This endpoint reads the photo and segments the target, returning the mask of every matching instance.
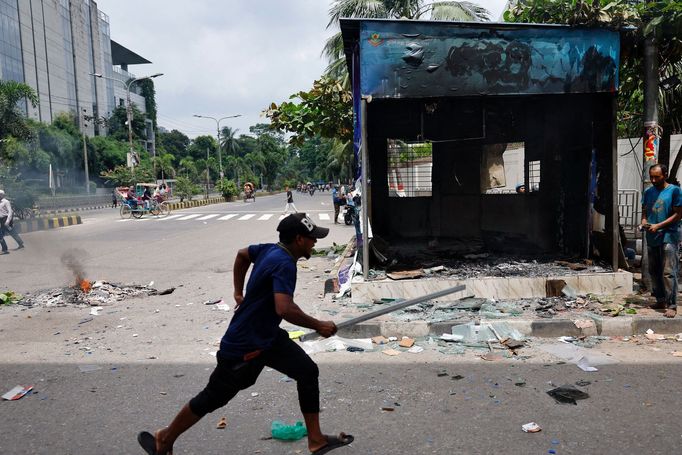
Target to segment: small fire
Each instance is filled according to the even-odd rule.
[[[86,279],[82,279],[81,281],[80,279],[79,285],[80,289],[85,293],[89,293],[92,287],[92,285],[90,281]]]

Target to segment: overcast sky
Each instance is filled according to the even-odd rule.
[[[225,120],[220,125],[238,128],[240,134],[248,132],[249,126],[266,121],[259,113],[272,102],[279,103],[298,91],[308,90],[325,69],[326,61],[321,55],[323,44],[336,30],[326,30],[330,0],[96,0],[99,9],[110,17],[111,38],[154,63],[145,65],[131,65],[128,70],[138,76],[161,72],[165,75],[155,79],[159,124],[169,129],[178,129],[191,137],[217,133],[213,120],[193,118],[194,113],[218,118],[242,113],[240,118]],[[488,9],[496,21],[506,4],[506,0],[480,0],[476,3]]]

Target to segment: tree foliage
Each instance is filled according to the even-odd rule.
[[[335,0],[330,9],[330,18],[327,28],[339,29],[339,18],[399,19],[469,21],[490,21],[490,16],[488,11],[474,3],[466,1],[452,1],[446,0],[440,1],[418,0]],[[348,77],[341,34],[340,32],[329,38],[324,47],[323,53],[327,58],[329,63],[325,74],[342,81],[347,85]]]
[[[352,140],[353,128],[352,94],[338,80],[328,77],[323,77],[313,83],[313,87],[309,92],[301,91],[289,98],[298,102],[282,102],[279,106],[273,102],[264,114],[271,120],[271,128],[283,132],[293,133],[289,141],[292,144],[301,145],[306,138],[311,138],[318,135],[329,139],[336,138],[346,142]]]
[[[656,36],[659,65],[659,75],[661,79],[680,72],[682,57],[682,0],[671,0],[636,3],[626,0],[528,0],[523,2],[518,2],[504,13],[505,20],[511,22],[527,22],[594,26],[620,30],[622,35],[622,44],[620,68],[620,81],[618,105],[618,128],[619,136],[636,136],[641,133],[643,126],[642,118],[644,93],[643,44],[644,36]],[[682,87],[672,92],[660,92],[659,115],[661,124],[668,125],[668,134],[672,126],[679,131],[682,105]]]

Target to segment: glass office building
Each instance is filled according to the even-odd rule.
[[[29,117],[35,120],[50,123],[59,112],[70,112],[78,119],[107,118],[125,95],[125,89],[120,83],[91,75],[97,73],[124,83],[131,74],[127,72],[128,64],[146,63],[150,62],[111,40],[109,18],[97,8],[96,2],[91,0],[0,0],[0,79],[24,82],[33,88],[39,96],[40,102],[36,107],[26,103],[22,106]],[[81,128],[89,135],[106,133],[100,123],[89,120],[82,123]],[[141,111],[145,110],[144,100],[133,88],[131,99]]]

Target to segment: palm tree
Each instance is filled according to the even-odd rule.
[[[10,80],[0,80],[0,140],[11,136],[20,140],[30,140],[33,136],[33,132],[25,115],[19,107],[20,100],[26,99],[35,107],[38,102],[38,97],[35,91],[29,86],[23,83]]]
[[[328,180],[334,180],[338,179],[345,180],[353,177],[353,161],[354,157],[352,143],[351,141],[343,142],[339,140],[335,139],[330,150],[329,150],[327,158],[327,169]]]
[[[175,158],[173,154],[167,153],[162,154],[162,155],[155,157],[155,164],[161,172],[162,179],[169,178],[167,177],[174,178],[176,172],[174,166],[174,162]]]
[[[377,19],[383,18],[396,19],[463,21],[490,21],[490,15],[487,10],[473,3],[464,1],[392,0],[335,0],[330,9],[330,19],[327,28],[339,28],[339,19],[343,17]],[[322,53],[328,58],[329,64],[326,70],[326,74],[347,83],[348,79],[341,33],[339,32],[330,38],[326,43]]]
[[[220,148],[224,151],[226,156],[236,156],[240,148],[236,136],[238,129],[234,129],[227,126],[222,128],[221,133],[221,137]]]

